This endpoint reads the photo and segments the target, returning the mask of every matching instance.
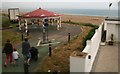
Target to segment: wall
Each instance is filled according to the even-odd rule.
[[[87,54],[85,57],[85,58],[78,57],[76,56],[77,57],[73,56],[70,56],[70,72],[90,72],[92,68],[92,66],[93,64],[98,51],[100,42],[101,42],[101,37],[102,27],[102,23],[100,26],[96,31],[94,35],[94,36],[91,38],[92,39],[87,41],[87,45],[86,46],[82,52],[88,53]],[[87,57],[91,56],[91,58],[90,59]]]
[[[85,69],[84,63],[85,65],[85,59],[83,58],[78,57],[74,57],[70,56],[71,60],[70,58],[70,64],[72,65],[69,65],[73,67],[70,68],[70,71],[75,72],[81,72],[85,70],[84,67]]]
[[[120,24],[117,23],[120,23],[120,22],[116,21],[105,21],[106,27],[107,32],[106,39],[107,42],[111,40],[110,38],[112,33],[114,35],[113,39],[115,39],[113,40],[117,42],[120,41],[118,36],[119,34],[118,35],[119,29],[117,28],[120,28]]]

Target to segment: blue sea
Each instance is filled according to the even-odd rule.
[[[118,17],[118,10],[110,10],[109,12],[109,9],[61,9],[53,8],[55,9],[51,8],[48,8],[50,9],[46,9],[46,10],[55,12],[60,14],[64,14],[77,15],[82,15],[95,16],[101,16],[105,17],[109,16],[109,13],[111,17]],[[34,9],[29,9],[26,11],[32,11],[36,9]]]

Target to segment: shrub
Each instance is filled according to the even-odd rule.
[[[100,27],[98,25],[94,25],[90,23],[85,23],[87,24],[82,24],[82,26],[88,26],[96,28]]]
[[[86,45],[86,41],[91,39],[95,33],[95,30],[98,28],[96,27],[94,28],[93,28],[83,40],[82,43],[84,48]]]
[[[63,21],[61,22],[63,23],[74,24],[84,26],[94,27],[93,28],[83,40],[82,42],[83,46],[83,50],[86,45],[86,41],[91,39],[95,33],[95,29],[98,29],[99,26],[98,25],[94,25],[90,23],[85,23],[83,24],[76,22]]]
[[[8,17],[6,16],[2,16],[2,27],[9,27],[10,25],[10,21]]]

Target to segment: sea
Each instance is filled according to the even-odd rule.
[[[46,10],[54,12],[61,14],[75,15],[79,15],[92,16],[97,16],[108,17],[109,16],[114,17],[118,17],[118,10],[113,10],[109,9],[111,10],[107,9],[62,9],[58,8],[60,9],[56,8],[50,8],[46,9]],[[27,12],[35,10],[36,9],[27,9],[24,11],[28,11]]]

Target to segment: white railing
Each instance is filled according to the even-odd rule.
[[[84,53],[84,52],[88,54],[83,58],[84,57],[72,56],[71,54],[70,59],[70,72],[90,72],[92,68],[94,61],[98,51],[101,40],[102,27],[102,23],[97,30],[96,28],[96,31],[94,35],[91,39],[92,40],[88,40],[86,46],[82,52]]]

